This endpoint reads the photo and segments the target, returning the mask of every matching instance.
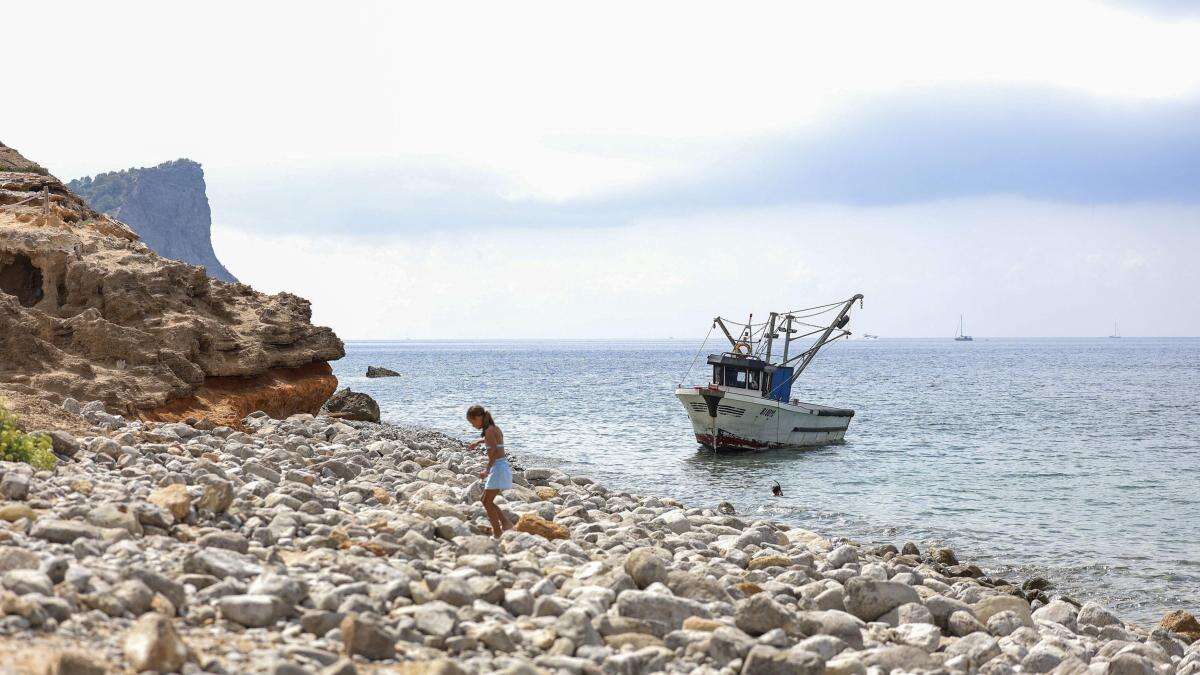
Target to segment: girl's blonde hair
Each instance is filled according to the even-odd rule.
[[[483,427],[485,430],[489,427],[495,424],[491,413],[481,405],[477,405],[469,407],[466,414],[466,418],[469,420],[475,418],[482,418],[483,422]]]

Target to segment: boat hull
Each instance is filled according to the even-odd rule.
[[[770,399],[709,387],[686,387],[675,391],[689,416],[697,442],[712,450],[742,450],[803,448],[842,442],[854,411],[803,403],[784,403]]]

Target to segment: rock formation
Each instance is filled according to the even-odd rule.
[[[368,366],[366,373],[366,377],[371,378],[400,377],[400,373],[385,367]]]
[[[89,206],[129,225],[150,248],[164,257],[202,266],[211,277],[230,282],[238,281],[217,258],[211,243],[211,214],[201,165],[188,159],[178,159],[153,167],[132,169],[73,180],[67,184],[68,189],[84,199]]]
[[[329,328],[312,326],[309,302],[292,294],[265,295],[241,283],[225,283],[206,276],[202,268],[157,255],[126,225],[91,208],[44,169],[0,143],[0,395],[9,399],[100,400],[113,412],[162,421],[195,417],[232,425],[256,409],[282,417],[298,412],[316,412],[337,387],[327,361],[344,356],[344,346]]]

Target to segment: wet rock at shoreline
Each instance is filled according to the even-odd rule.
[[[384,367],[374,366],[368,366],[366,373],[366,377],[371,378],[400,377],[400,373]]]
[[[1200,640],[1200,623],[1195,616],[1188,612],[1182,610],[1178,610],[1169,613],[1164,616],[1160,623],[1160,627],[1182,636],[1188,640],[1194,642]]]
[[[340,419],[365,422],[380,422],[380,410],[377,402],[367,394],[359,392],[354,392],[346,387],[334,393],[325,403],[322,408],[322,413]]]

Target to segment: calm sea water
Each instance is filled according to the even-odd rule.
[[[855,408],[846,443],[808,451],[771,451],[719,456],[698,448],[674,390],[700,345],[685,341],[356,342],[334,368],[343,385],[369,393],[379,401],[385,421],[426,426],[465,438],[472,435],[462,417],[468,404],[481,402],[494,411],[521,466],[549,465],[593,477],[615,489],[677,497],[696,507],[730,500],[743,515],[761,514],[821,532],[875,543],[940,542],[953,547],[961,558],[1016,579],[1041,574],[1075,597],[1102,601],[1128,619],[1153,623],[1168,609],[1200,609],[1200,339],[1001,339],[959,343],[949,340],[889,340],[840,342],[823,351],[797,384],[793,395],[805,401]],[[403,373],[402,378],[366,379],[366,365],[383,365]],[[706,381],[703,354],[686,382]],[[769,494],[774,480],[784,487],[782,499]]]

